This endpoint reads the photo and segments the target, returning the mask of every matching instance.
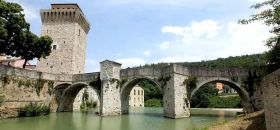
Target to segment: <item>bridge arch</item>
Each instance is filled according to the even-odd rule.
[[[67,88],[66,88],[61,96],[59,105],[58,110],[59,111],[73,111],[73,104],[75,99],[77,95],[82,89],[86,87],[90,87],[96,92],[98,96],[98,99],[100,99],[100,94],[91,86],[87,83],[82,82],[79,82],[75,83],[71,85]]]
[[[61,84],[57,84],[54,88],[52,92],[51,100],[50,105],[50,110],[53,112],[57,112],[58,110],[59,105],[61,102],[61,98],[64,92],[68,87],[72,85],[71,83],[59,83]]]
[[[218,82],[228,85],[232,88],[237,92],[241,99],[241,104],[242,102],[244,112],[250,112],[252,111],[252,107],[250,102],[250,100],[251,102],[250,97],[248,93],[239,83],[234,81],[229,78],[215,77],[211,77],[213,78],[208,78],[203,80],[199,82],[198,82],[196,86],[197,86],[191,93],[191,94],[190,98],[192,98],[197,91],[204,85],[210,83],[214,83]],[[190,100],[192,99],[188,99]]]
[[[121,86],[120,94],[121,98],[121,108],[122,114],[128,114],[129,112],[129,97],[130,93],[134,86],[138,84],[140,81],[145,80],[151,81],[151,82],[155,84],[155,85],[161,92],[163,95],[163,89],[162,89],[160,84],[156,81],[151,78],[143,76],[136,76],[138,77],[134,77],[126,82],[125,84]]]

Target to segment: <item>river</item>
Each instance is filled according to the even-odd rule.
[[[53,113],[47,116],[32,117],[18,118],[6,119],[0,120],[0,129],[3,130],[191,130],[195,128],[203,128],[211,125],[217,122],[222,122],[226,120],[231,120],[237,111],[233,110],[207,109],[192,109],[192,116],[189,118],[175,119],[163,118],[163,108],[131,108],[130,112],[131,113],[127,115],[117,116],[101,117],[97,115],[92,111],[87,113],[75,112]]]

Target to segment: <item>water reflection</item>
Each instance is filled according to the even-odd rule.
[[[132,108],[129,115],[116,116],[104,117],[100,117],[94,113],[94,111],[87,113],[76,112],[70,113],[54,113],[48,116],[33,117],[25,118],[20,118],[8,119],[0,120],[0,128],[4,130],[31,130],[29,129],[38,130],[189,130],[195,128],[203,128],[212,124],[218,121],[230,120],[233,117],[223,116],[228,112],[219,112],[211,110],[205,110],[209,113],[215,113],[220,116],[193,116],[189,118],[177,119],[176,120],[163,117],[163,108]],[[204,112],[200,110],[195,112]]]

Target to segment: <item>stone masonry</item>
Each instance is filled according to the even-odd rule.
[[[191,76],[197,76],[199,80],[196,87],[200,88],[202,84],[214,82],[223,82],[231,84],[231,87],[237,90],[238,94],[240,95],[243,102],[249,102],[248,94],[244,89],[240,88],[240,83],[231,80],[232,75],[244,77],[244,74],[241,70],[213,70],[215,69],[208,70],[196,68],[195,69],[181,66],[176,64],[172,64],[161,68],[155,67],[149,68],[121,69],[121,64],[107,60],[100,63],[101,67],[101,72],[69,75],[70,74],[52,74],[3,66],[0,66],[1,81],[0,84],[0,90],[3,90],[6,100],[3,106],[13,108],[19,108],[31,102],[38,102],[46,104],[50,104],[51,111],[55,112],[60,111],[73,111],[73,104],[76,97],[81,90],[89,86],[95,89],[100,100],[100,115],[104,116],[125,114],[129,113],[129,95],[133,87],[141,81],[141,80],[146,79],[156,84],[163,94],[163,98],[164,116],[171,118],[181,118],[190,116],[190,104],[186,87],[184,84],[184,80]],[[34,84],[39,81],[44,81],[39,92]],[[6,77],[13,77],[13,82],[7,83]],[[128,80],[122,83],[123,78]],[[29,82],[34,83],[30,87]]]
[[[118,86],[117,80],[120,80],[120,76],[121,64],[107,60],[100,63],[101,65],[100,74],[101,84],[101,109],[100,107],[101,112],[101,116],[114,115],[120,115],[121,113],[121,106],[120,93],[119,95],[120,90],[120,86]]]
[[[87,35],[90,29],[89,23],[86,19],[82,11],[77,4],[52,4],[52,9],[47,9],[41,10],[42,30],[42,35],[48,35],[53,39],[52,50],[51,54],[45,59],[41,59],[38,61],[37,70],[39,71],[60,74],[75,74],[84,73],[86,53],[86,49]]]
[[[280,88],[280,69],[266,76],[263,80],[261,84],[261,86],[263,89],[264,108],[265,112],[265,117],[267,130],[279,130],[280,128]]]

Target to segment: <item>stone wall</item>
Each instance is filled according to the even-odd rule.
[[[1,117],[14,117],[15,115],[15,110],[24,106],[32,102],[32,103],[37,102],[37,103],[49,105],[51,99],[51,95],[52,91],[56,85],[56,81],[65,82],[72,82],[72,76],[70,75],[58,75],[46,73],[39,72],[32,70],[25,70],[25,69],[9,67],[4,65],[0,65],[0,91],[3,92],[4,98],[4,104],[0,107],[6,112],[1,113]],[[6,114],[12,114],[10,115],[4,115]]]
[[[42,28],[42,35],[46,35],[50,36],[53,40],[52,46],[56,45],[56,49],[53,48],[51,54],[44,59],[40,59],[38,62],[36,69],[39,71],[53,73],[59,73],[72,74],[74,71],[75,67],[73,62],[74,60],[74,51],[75,53],[74,46],[76,41],[74,35],[75,37],[75,27],[75,23],[68,22],[60,23],[55,22],[51,23],[43,23]]]
[[[200,77],[224,77],[239,76],[237,77],[247,76],[248,74],[248,69],[238,68],[230,68],[218,69],[214,69],[203,67],[187,67],[180,65],[176,65],[176,72],[185,75],[190,75]]]
[[[15,109],[20,108],[32,102],[43,103],[41,104],[49,105],[50,100],[54,85],[54,82],[50,80],[38,79],[31,79],[23,77],[19,77],[11,76],[5,75],[7,76],[2,76],[2,85],[5,98],[5,101],[2,107],[6,108]]]
[[[263,80],[261,84],[261,86],[263,89],[263,97],[264,101],[265,117],[267,130],[280,130],[280,69],[266,76]]]
[[[261,86],[257,86],[254,93],[253,92],[253,96],[251,98],[254,109],[258,111],[259,110],[260,110],[264,109],[263,94],[263,88]]]
[[[132,68],[122,69],[120,73],[120,76],[123,77],[131,77],[140,76],[153,77],[157,78],[161,75],[162,71],[162,68],[158,68],[154,67],[153,68],[149,67],[144,68],[146,67],[140,68],[140,67],[138,68]]]

